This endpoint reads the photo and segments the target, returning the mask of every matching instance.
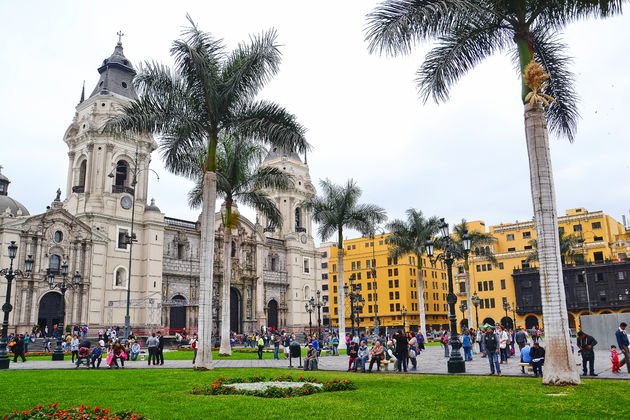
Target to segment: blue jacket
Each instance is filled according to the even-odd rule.
[[[629,348],[630,344],[626,332],[619,329],[615,333],[617,341],[619,350],[623,349],[624,346]]]
[[[462,339],[462,346],[465,347],[471,347],[472,345],[471,339],[470,336],[466,335],[464,335]]]
[[[530,353],[531,347],[528,345],[527,345],[520,351],[521,361],[524,363],[531,363],[531,358]]]

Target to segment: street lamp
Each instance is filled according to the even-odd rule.
[[[317,299],[314,303],[315,307],[317,307],[318,332],[318,339],[320,340],[322,339],[321,326],[321,307],[325,305],[327,301],[328,297],[328,296],[324,295],[322,298],[321,293],[321,291],[319,290],[318,289],[316,293]]]
[[[516,307],[514,302],[512,302],[511,309],[513,316],[513,328],[516,329],[516,316],[515,311]]]
[[[585,284],[586,293],[588,310],[589,315],[592,313],[591,310],[590,296],[589,292],[589,288],[586,270],[583,270],[582,273]]]
[[[352,335],[354,338],[355,334],[355,319],[356,321],[357,327],[360,331],[360,319],[359,314],[365,302],[363,298],[359,293],[361,289],[361,284],[354,284],[355,274],[353,273],[349,278],[349,287],[348,284],[343,285],[345,294],[349,297],[350,301],[351,311]]]
[[[124,344],[130,335],[130,295],[131,283],[130,285],[132,266],[132,253],[133,243],[137,241],[134,231],[136,193],[137,177],[139,173],[145,170],[151,170],[156,176],[159,183],[159,176],[155,170],[149,168],[139,169],[138,164],[138,144],[136,144],[135,158],[132,173],[133,176],[131,184],[132,203],[131,208],[131,224],[129,234],[125,234],[124,243],[129,245],[128,275],[127,284],[126,309],[124,324],[122,344]],[[117,165],[108,175],[109,178],[114,178],[114,170],[121,168]]]
[[[404,305],[403,304],[401,311],[402,318],[403,322],[403,332],[406,332],[406,324],[405,319],[407,312],[407,311]]]
[[[462,322],[461,326],[462,330],[464,329],[464,325],[463,321],[465,317],[465,312],[467,309],[467,304],[465,300],[461,300],[459,308],[462,314]]]
[[[479,329],[478,312],[478,308],[480,301],[480,299],[475,291],[471,299],[473,304],[475,307],[476,327],[478,329]]]
[[[73,282],[67,282],[68,270],[68,264],[64,261],[61,268],[62,281],[55,283],[54,278],[55,276],[53,270],[49,269],[48,278],[49,288],[52,290],[56,288],[60,289],[62,296],[60,309],[59,313],[60,319],[58,323],[57,336],[57,345],[52,356],[52,361],[59,361],[64,360],[64,355],[61,344],[63,339],[65,315],[65,294],[68,288],[72,288],[73,289],[81,284],[81,277],[78,271],[76,271],[73,277]]]
[[[305,309],[309,314],[309,339],[312,335],[312,313],[314,312],[315,304],[314,299],[312,296],[309,301],[305,304]]]
[[[450,236],[448,225],[442,217],[440,228],[441,236],[440,240],[444,251],[433,260],[435,245],[431,240],[427,241],[425,248],[428,256],[432,264],[441,259],[447,264],[448,284],[448,291],[447,302],[449,306],[449,314],[451,333],[450,343],[452,350],[447,364],[449,373],[461,373],[465,372],[465,363],[461,355],[460,350],[462,346],[457,333],[457,323],[455,309],[457,298],[454,293],[453,282],[452,268],[454,260],[453,256],[456,245]],[[467,232],[462,237],[462,243],[464,247],[465,259],[470,251],[471,241]]]
[[[220,344],[220,330],[219,326],[221,321],[219,316],[221,308],[221,300],[219,295],[218,290],[214,293],[212,300],[213,309],[216,311],[215,322],[216,332],[214,335],[216,341],[215,345],[217,348]]]
[[[505,311],[506,324],[507,324],[508,316],[508,310],[510,310],[510,306],[507,301],[508,300],[504,300],[503,303],[503,308]],[[509,328],[507,327],[509,326],[505,325],[506,328]]]
[[[4,317],[2,325],[2,335],[0,341],[0,369],[8,369],[10,361],[9,360],[7,350],[8,321],[9,315],[12,309],[12,305],[10,304],[11,292],[11,284],[13,279],[17,276],[24,278],[30,277],[33,267],[34,260],[30,254],[25,261],[25,270],[23,273],[20,269],[13,270],[13,261],[16,256],[18,247],[15,243],[15,241],[12,241],[8,247],[10,262],[9,268],[0,270],[0,275],[5,277],[7,281],[6,300],[2,307],[2,311],[4,312]]]

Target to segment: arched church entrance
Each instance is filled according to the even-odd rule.
[[[241,333],[241,312],[242,314],[241,307],[242,303],[238,289],[231,287],[230,290],[230,303],[229,301],[230,309],[230,330],[234,332]]]
[[[182,295],[177,295],[172,298],[173,307],[171,305],[169,316],[169,327],[172,333],[179,332],[186,327],[186,306],[184,306],[186,300]]]
[[[43,334],[47,325],[48,329],[48,334],[52,335],[54,325],[59,324],[60,320],[61,298],[61,294],[53,292],[48,292],[40,300],[38,312],[38,324]]]
[[[278,304],[276,300],[273,299],[268,302],[267,315],[268,315],[267,324],[268,328],[273,330],[277,330],[278,326]]]

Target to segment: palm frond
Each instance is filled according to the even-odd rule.
[[[274,226],[281,226],[283,221],[282,215],[274,200],[264,193],[258,190],[256,191],[251,191],[238,195],[239,199],[243,204],[248,205],[255,209],[267,217],[268,220],[272,222]]]

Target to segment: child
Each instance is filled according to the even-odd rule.
[[[620,364],[617,351],[616,346],[612,345],[611,348],[610,356],[612,364],[612,372],[617,374],[620,370]]]

